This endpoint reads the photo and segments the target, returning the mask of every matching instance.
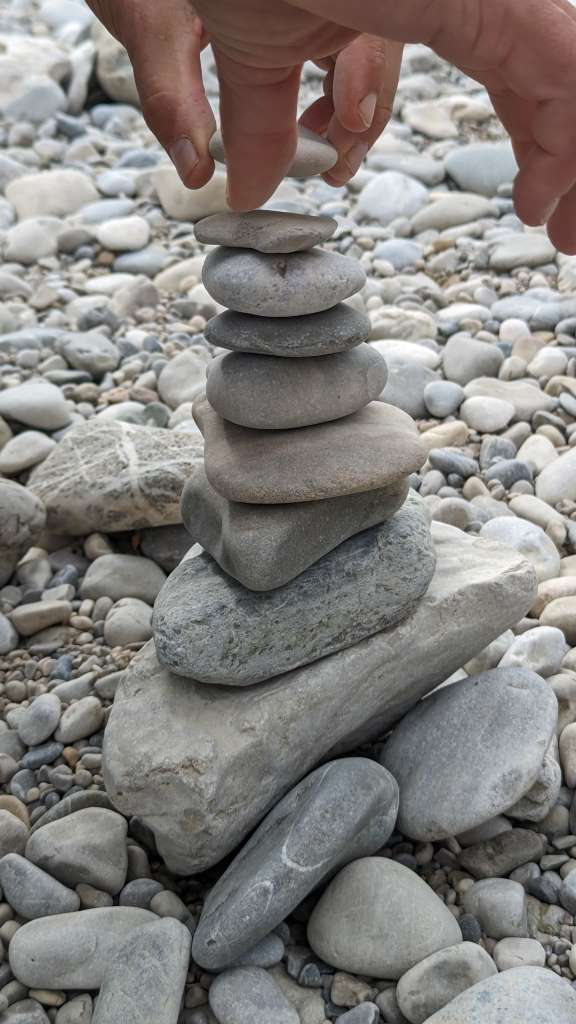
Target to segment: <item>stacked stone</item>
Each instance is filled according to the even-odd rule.
[[[368,318],[343,302],[362,288],[366,277],[355,260],[316,246],[332,236],[337,224],[329,218],[257,210],[246,214],[225,213],[209,217],[196,227],[199,240],[218,245],[205,260],[203,281],[210,294],[229,310],[209,321],[207,340],[227,350],[210,365],[206,393],[195,401],[192,413],[205,438],[205,467],[188,482],[182,500],[183,523],[205,552],[183,562],[169,578],[156,603],[154,629],[158,658],[171,670],[201,682],[241,686],[263,681],[351,646],[405,618],[428,587],[435,567],[434,552],[422,501],[408,487],[408,476],[422,465],[426,455],[413,421],[403,412],[378,400],[387,379],[385,360],[366,342],[371,327]]]

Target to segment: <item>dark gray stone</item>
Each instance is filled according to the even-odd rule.
[[[193,941],[193,959],[211,972],[232,964],[284,920],[321,881],[349,861],[372,854],[385,845],[394,828],[398,805],[398,790],[394,779],[374,762],[359,757],[334,761],[315,770],[288,794],[265,819],[208,895]]]
[[[119,895],[119,904],[122,906],[131,906],[140,907],[144,909],[150,909],[150,903],[154,896],[163,891],[164,887],[161,883],[149,878],[138,878],[130,881],[123,887]]]
[[[126,820],[115,812],[100,808],[86,808],[59,820],[41,826],[30,838],[26,847],[26,857],[66,885],[75,886],[81,883],[86,883],[115,895],[124,885],[127,869],[127,856],[125,843],[127,828]]]
[[[285,585],[351,536],[390,519],[404,503],[408,490],[407,483],[400,483],[396,488],[374,490],[325,500],[277,505],[261,505],[227,501],[211,486],[203,470],[199,469],[185,487],[182,498],[182,517],[187,529],[187,549],[196,541],[216,560],[222,569],[250,590],[264,591]]]
[[[327,355],[350,350],[370,337],[371,325],[369,318],[343,302],[330,309],[305,317],[259,317],[228,311],[210,319],[205,330],[205,338],[213,345],[241,352],[288,357],[310,357]]]
[[[202,267],[202,282],[212,298],[223,305],[238,312],[260,316],[289,317],[313,314],[330,308],[359,291],[366,281],[365,273],[357,261],[339,254],[318,249],[283,255],[267,255],[250,250],[219,247],[208,254]]]
[[[144,1021],[177,1024],[179,1017],[189,963],[191,938],[189,931],[175,919],[167,918],[134,930],[115,954],[114,961],[104,978],[91,1024],[140,1024]]]
[[[250,592],[224,573],[209,555],[204,553],[183,562],[171,575],[157,598],[154,613],[154,634],[159,660],[177,674],[190,676],[201,682],[235,686],[253,685],[346,648],[404,619],[427,589],[434,572],[435,556],[423,502],[413,491],[400,511],[388,522],[350,538],[280,590],[263,593]]]
[[[77,894],[23,857],[16,854],[9,854],[0,860],[0,882],[5,898],[20,916],[29,920],[37,918],[77,911],[80,907],[80,899]]]
[[[435,448],[430,451],[428,457],[430,464],[445,475],[456,474],[466,479],[477,474],[479,470],[478,463],[473,459],[465,455],[456,449],[448,448],[439,449]]]
[[[165,572],[170,573],[175,569],[191,546],[192,542],[189,534],[185,527],[181,525],[152,527],[141,532],[141,547],[144,554],[160,565]],[[197,472],[203,474],[203,470],[199,467]],[[186,487],[192,482],[188,481]]]
[[[376,349],[365,343],[348,352],[299,360],[240,353],[228,353],[217,358],[208,367],[206,396],[211,405],[223,418],[244,427],[272,430],[297,428],[334,420],[353,414],[377,398],[386,384],[387,372],[385,361]]]
[[[531,467],[526,463],[517,458],[499,460],[487,469],[484,474],[484,479],[488,481],[493,480],[498,480],[504,487],[508,489],[521,480],[533,482],[533,473]]]
[[[557,718],[557,699],[545,680],[528,669],[516,667],[493,669],[468,678],[438,691],[410,712],[396,728],[384,748],[381,760],[398,781],[401,793],[399,829],[406,836],[427,841],[460,834],[505,811],[530,789],[540,770],[544,756],[555,730]]]
[[[531,861],[538,861],[544,854],[546,844],[539,834],[527,829],[513,828],[492,838],[466,848],[459,856],[459,862],[462,869],[479,879],[509,875],[516,868]]]

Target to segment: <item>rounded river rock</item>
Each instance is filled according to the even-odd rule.
[[[329,239],[334,234],[338,223],[330,217],[261,210],[240,213],[226,212],[212,215],[195,224],[195,234],[198,241],[209,244],[250,249],[265,253],[278,254],[306,250]]]
[[[368,316],[345,303],[340,303],[331,308],[305,317],[260,317],[228,310],[210,319],[205,327],[205,337],[210,344],[235,351],[292,358],[322,356],[350,350],[368,339],[371,331],[371,324]]]

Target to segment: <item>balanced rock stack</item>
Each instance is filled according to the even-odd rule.
[[[356,260],[315,247],[331,236],[337,225],[329,218],[263,211],[242,214],[226,213],[207,218],[196,228],[200,241],[219,243],[205,261],[203,281],[211,295],[230,310],[208,322],[207,338],[227,351],[210,365],[206,393],[195,401],[192,413],[205,438],[205,469],[188,481],[183,498],[183,519],[192,537],[205,552],[183,562],[168,579],[156,603],[154,633],[159,660],[173,671],[206,683],[242,686],[260,682],[350,646],[404,618],[428,588],[436,561],[423,503],[408,487],[408,477],[426,458],[415,424],[404,412],[377,400],[386,383],[386,365],[380,354],[367,343],[369,320],[342,302],[361,288],[365,277]]]

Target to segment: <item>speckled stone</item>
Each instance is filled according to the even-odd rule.
[[[204,553],[186,560],[172,573],[157,599],[154,612],[154,635],[159,661],[174,672],[207,683],[232,686],[248,686],[332,654],[398,622],[407,615],[427,589],[435,569],[435,556],[423,501],[412,491],[402,509],[388,522],[353,536],[321,559],[285,587],[264,593],[249,591],[223,572],[210,556]]]
[[[209,893],[194,937],[193,956],[195,961],[208,970],[222,969],[235,961],[276,927],[321,881],[347,862],[373,854],[385,844],[394,827],[398,805],[398,788],[392,776],[371,760],[360,758],[349,758],[333,762],[315,770],[277,804]]]

